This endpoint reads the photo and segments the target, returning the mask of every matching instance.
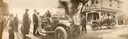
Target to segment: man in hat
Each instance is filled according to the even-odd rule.
[[[38,26],[38,19],[37,12],[38,11],[34,10],[33,19],[33,27],[34,25],[33,31],[33,35],[36,35],[36,31]],[[37,34],[39,34],[38,31]]]
[[[15,30],[17,33],[18,31],[18,23],[19,19],[18,18],[18,14],[16,14],[16,16],[14,18]]]
[[[86,13],[85,12],[81,12],[81,20],[82,30],[85,30],[85,33],[87,33],[86,24]]]
[[[28,12],[29,12],[29,9],[24,10],[26,11],[24,15],[23,16],[23,25],[21,29],[22,29],[23,37],[23,39],[26,39],[26,34],[29,34],[30,25],[31,23]]]
[[[51,14],[49,10],[46,12],[47,17],[51,17]]]
[[[9,28],[10,26],[9,33],[9,39],[14,39],[15,38],[14,31],[14,18],[12,13],[10,16],[10,17],[9,21],[10,19]]]

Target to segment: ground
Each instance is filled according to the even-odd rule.
[[[102,30],[93,31],[90,27],[91,26],[87,26],[87,33],[82,35],[82,36],[70,38],[73,39],[128,39],[128,35],[127,30],[128,32],[128,26],[122,25],[118,25],[117,27],[112,29],[108,29],[105,27],[104,26]],[[41,35],[33,36],[32,31],[33,33],[33,26],[31,25],[30,31],[29,35],[26,35],[32,39],[54,39],[54,36],[45,36]],[[3,34],[3,39],[8,39],[8,28],[5,28]],[[15,32],[15,37],[16,35],[15,39],[22,39],[22,34],[18,33],[20,34],[16,33]],[[22,25],[19,25],[19,33],[20,31],[20,26]]]

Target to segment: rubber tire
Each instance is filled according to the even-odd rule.
[[[111,24],[111,28],[115,28],[117,26],[115,24]]]
[[[109,25],[105,26],[108,28],[111,28],[111,26]]]
[[[64,29],[66,28],[64,28],[60,26],[56,28],[54,33],[55,37],[56,39],[59,39],[57,38],[56,37],[57,37],[56,35],[57,33],[56,34],[57,30],[61,30],[64,34],[64,39],[68,39],[68,34],[66,30]]]
[[[98,30],[98,25],[95,23],[91,26],[93,31],[94,31]],[[96,25],[96,27],[95,28],[92,26]]]

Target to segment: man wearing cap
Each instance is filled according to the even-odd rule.
[[[26,39],[26,34],[29,34],[30,25],[31,23],[28,12],[29,12],[29,9],[24,10],[26,11],[24,15],[23,16],[23,25],[21,29],[23,34],[23,39]]]

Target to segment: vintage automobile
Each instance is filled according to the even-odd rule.
[[[44,16],[40,16],[39,18],[39,22],[37,32],[39,32],[39,34],[47,36],[54,35],[56,39],[69,39],[70,36],[78,36],[82,34],[82,26],[77,23],[75,23],[77,22],[72,20],[67,16],[69,15],[63,14],[57,14],[59,13],[55,14],[50,17]]]
[[[88,20],[90,20],[90,23],[89,24],[91,25],[92,30],[96,31],[96,30],[102,29],[102,26],[106,26],[107,28],[114,28],[116,26],[115,18],[113,14],[109,14],[109,13],[102,13],[101,15],[100,13],[94,13],[94,12],[93,13],[88,13],[88,15],[87,18],[89,18]],[[91,19],[91,20],[90,19]]]

